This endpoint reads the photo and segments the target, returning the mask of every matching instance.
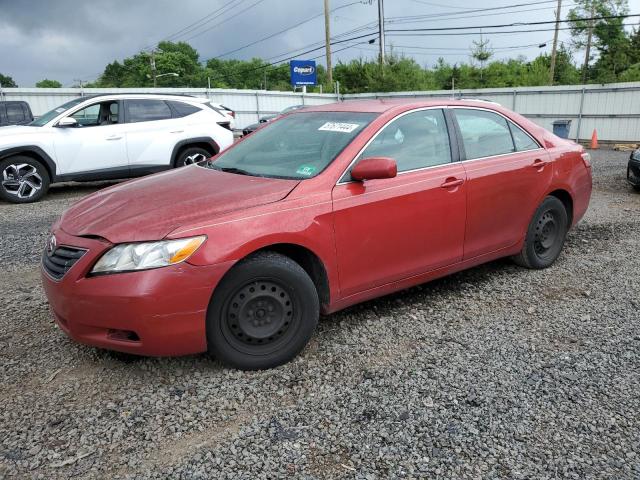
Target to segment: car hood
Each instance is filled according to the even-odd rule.
[[[300,181],[265,178],[226,173],[194,165],[119,184],[88,196],[68,209],[60,219],[59,227],[69,234],[77,236],[96,236],[104,238],[113,243],[154,240],[163,238],[178,227],[196,226],[202,222],[212,220],[226,213],[278,201],[286,197]]]
[[[0,143],[9,140],[14,140],[19,137],[37,134],[42,134],[42,127],[29,126],[21,125],[13,125],[7,126],[0,127]]]

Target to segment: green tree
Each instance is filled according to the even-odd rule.
[[[57,80],[43,79],[34,85],[38,88],[61,88],[62,84],[58,81]]]
[[[1,84],[3,88],[14,88],[18,86],[15,82],[10,76],[6,76],[2,74],[0,74],[0,86]]]

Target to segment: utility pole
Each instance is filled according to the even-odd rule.
[[[150,63],[153,81],[153,87],[156,88],[157,86],[157,73],[155,59],[155,49],[152,49],[150,55]]]
[[[560,22],[561,16],[561,8],[562,0],[558,0],[557,4],[555,30],[553,42],[551,58],[550,71],[549,85],[553,85],[554,81],[555,70],[557,53],[557,48],[559,29]]]
[[[381,68],[384,66],[385,58],[385,42],[384,19],[384,9],[383,0],[378,0],[378,5],[379,27],[379,49],[380,51],[379,56],[379,60]]]
[[[587,75],[590,56],[590,52],[592,41],[594,25],[594,22],[593,18],[595,14],[595,4],[594,0],[592,0],[591,3],[589,26],[587,42],[583,70],[583,76],[582,81],[584,85],[587,80]]]
[[[330,17],[329,0],[324,0],[325,27],[325,39],[326,55],[327,77],[327,83],[332,86],[333,82],[332,71],[331,54],[331,47],[330,40],[331,42],[330,25]]]

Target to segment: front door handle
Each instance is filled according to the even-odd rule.
[[[107,139],[105,140],[111,141],[115,140],[119,140],[122,139],[122,136],[117,135],[113,135],[105,138]]]
[[[460,186],[464,183],[464,179],[459,179],[455,177],[450,177],[445,180],[445,182],[441,184],[441,188],[449,189],[450,188],[454,188]]]
[[[183,133],[185,131],[183,130],[177,130],[173,131],[170,131],[170,133],[175,134],[179,133]]]

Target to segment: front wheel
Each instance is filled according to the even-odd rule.
[[[317,324],[319,316],[319,299],[314,283],[302,267],[288,257],[272,252],[262,252],[239,262],[223,279],[214,292],[207,314],[207,338],[209,351],[226,365],[245,370],[267,369],[286,363],[296,356],[308,342]]]
[[[519,265],[531,269],[543,269],[552,265],[561,253],[569,226],[567,212],[564,205],[558,198],[550,196],[545,198],[536,211],[529,226],[522,251],[512,259]]]
[[[181,167],[189,165],[203,161],[211,157],[211,154],[206,150],[202,148],[198,147],[189,147],[180,152],[176,161],[176,167]]]
[[[29,203],[38,201],[45,195],[48,190],[50,182],[49,174],[43,164],[33,158],[25,156],[13,156],[0,161],[0,198],[12,203]]]

